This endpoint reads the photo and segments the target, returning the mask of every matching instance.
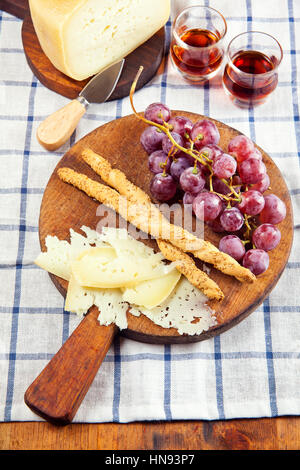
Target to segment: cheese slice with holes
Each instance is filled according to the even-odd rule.
[[[57,69],[76,80],[82,80],[93,75],[113,63],[123,58],[147,40],[167,22],[170,14],[170,0],[29,0],[31,15],[37,36],[44,52]]]
[[[65,302],[65,310],[70,312],[75,313],[80,316],[84,315],[90,308],[94,303],[94,294],[93,289],[84,288],[77,283],[74,277],[71,274],[68,286],[67,294]]]
[[[47,271],[68,281],[70,278],[71,271],[70,270],[70,245],[67,241],[63,240],[59,240],[56,236],[47,236],[45,240],[47,251],[39,254],[35,261],[35,264]]]
[[[101,325],[109,325],[113,322],[121,329],[127,328],[127,317],[128,303],[123,301],[122,293],[120,289],[96,289],[83,287],[78,284],[72,275],[71,275],[68,287],[65,305],[65,310],[75,313],[80,316],[85,315],[93,305],[97,306],[99,310],[99,320],[101,317]]]
[[[116,252],[114,248],[110,247],[100,247],[98,248],[92,248],[82,253],[76,260],[71,263],[71,270],[76,282],[82,286],[98,288],[115,288],[127,286],[131,287],[143,281],[163,277],[176,269],[174,264],[167,265],[157,260],[154,253],[152,257],[134,256],[128,257],[123,250],[116,257]]]
[[[157,306],[162,304],[170,295],[173,291],[177,284],[181,276],[181,274],[175,269],[167,275],[161,278],[145,281],[140,283],[134,287],[130,288],[123,289],[123,299],[129,303],[138,306],[144,307],[150,310]]]

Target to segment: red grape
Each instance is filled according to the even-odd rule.
[[[171,175],[164,175],[163,173],[159,173],[154,176],[150,184],[150,189],[151,193],[157,200],[162,201],[168,201],[174,197],[177,189],[177,185]]]
[[[249,158],[256,158],[254,159],[262,160],[262,155],[260,151],[256,148],[255,148],[253,152],[250,154]]]
[[[220,156],[214,162],[212,168],[216,177],[222,179],[227,179],[234,175],[235,171],[236,173],[237,164],[236,160],[231,156],[227,154],[224,153],[224,154]]]
[[[281,237],[281,233],[278,228],[271,224],[263,224],[254,231],[252,236],[252,240],[256,247],[257,248],[265,251],[269,251],[274,249],[279,244]]]
[[[186,157],[182,156],[183,157],[178,157],[174,159],[172,163],[171,162],[170,172],[173,178],[178,182],[183,171],[187,168],[191,167],[192,163],[191,160]]]
[[[183,203],[184,205],[188,204],[192,204],[195,197],[196,196],[188,192],[185,192],[183,198]]]
[[[261,274],[267,270],[269,266],[269,256],[267,252],[263,250],[257,249],[252,249],[248,251],[247,251],[243,259],[243,265],[244,267],[249,269],[254,275],[258,275]]]
[[[197,194],[204,188],[205,184],[205,179],[202,175],[202,172],[197,168],[191,167],[184,170],[180,177],[180,185],[183,190],[192,194]]]
[[[232,184],[235,190],[235,191],[239,193],[241,189],[242,185],[242,183],[241,179],[238,175],[234,175],[232,179]]]
[[[215,124],[207,119],[201,121],[197,121],[193,126],[191,134],[191,138],[195,143],[195,148],[200,149],[203,147],[212,144],[218,144],[220,139],[220,135],[218,130]]]
[[[161,150],[157,150],[150,155],[148,159],[148,166],[151,172],[155,174],[162,173],[165,168],[165,172],[169,172],[171,164],[170,157],[167,161],[167,155]],[[167,162],[166,166],[164,166],[166,160]]]
[[[156,150],[158,150],[162,148],[162,141],[165,134],[154,126],[150,126],[145,129],[140,138],[140,141],[142,145],[146,151],[149,155]]]
[[[228,152],[236,157],[237,161],[241,162],[247,159],[254,150],[255,148],[253,142],[247,137],[243,135],[238,135],[229,142],[228,147]]]
[[[219,245],[219,250],[225,253],[226,253],[238,261],[239,261],[244,257],[245,253],[245,249],[244,245],[238,237],[234,235],[227,235],[220,240]]]
[[[252,186],[251,187],[252,190],[255,190],[260,192],[263,193],[269,188],[270,184],[270,179],[267,173],[263,176],[262,180]]]
[[[192,121],[189,119],[183,116],[177,116],[175,117],[170,119],[168,123],[168,124],[172,126],[171,130],[175,132],[185,139],[187,139],[187,136],[191,137],[190,136],[193,125]]]
[[[214,232],[219,233],[223,233],[225,231],[223,227],[220,222],[220,214],[217,218],[211,221],[208,221],[207,224]]]
[[[248,184],[253,184],[257,183],[262,180],[262,179],[266,173],[266,167],[262,161],[251,157],[246,160],[240,163],[238,168],[241,179],[243,183]]]
[[[176,148],[166,134],[163,138],[162,141],[162,147],[163,151],[168,155],[172,148],[173,146],[172,154],[176,154],[182,152]],[[180,135],[175,132],[171,132],[171,134],[176,143],[180,145],[181,146],[183,146],[183,139]]]
[[[169,108],[165,105],[162,103],[151,103],[146,109],[144,115],[147,120],[154,122],[161,125],[165,122],[169,121],[171,117],[171,112]]]
[[[193,202],[193,210],[197,218],[201,220],[207,221],[211,221],[217,218],[223,208],[222,202],[220,198],[216,195],[212,193],[208,192],[200,192],[195,198]]]
[[[210,172],[209,168],[205,165],[198,161],[197,160],[197,165],[198,169],[202,172],[203,175],[207,175],[211,173]],[[195,162],[195,159],[193,159],[193,162]]]
[[[201,153],[205,153],[207,158],[208,158],[213,161],[214,161],[222,155],[224,154],[224,152],[218,145],[212,144],[210,145],[206,145],[206,146],[201,148]]]
[[[232,184],[235,186],[241,186],[242,184],[241,178],[237,175],[234,175],[232,179]]]
[[[265,200],[263,196],[259,191],[254,190],[250,190],[241,194],[242,198],[241,204],[240,202],[237,207],[242,213],[254,216],[260,214],[263,209],[265,204]]]
[[[274,194],[269,194],[264,197],[265,203],[264,208],[260,215],[260,219],[262,223],[278,224],[285,218],[286,214],[286,207],[284,202]]]
[[[217,193],[225,195],[230,193],[231,191],[229,187],[222,181],[219,179],[215,177],[214,176],[212,181],[213,189]]]
[[[220,219],[221,224],[226,231],[230,232],[234,232],[240,230],[244,223],[244,218],[241,212],[235,207],[231,208],[225,209],[223,213],[221,214]]]

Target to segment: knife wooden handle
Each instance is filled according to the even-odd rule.
[[[101,327],[97,319],[99,314],[98,308],[93,307],[77,328],[30,386],[25,393],[24,400],[32,411],[53,424],[64,425],[71,423],[99,368],[118,330],[114,324]]]
[[[45,119],[39,126],[37,130],[37,140],[43,147],[50,151],[54,151],[60,147],[69,139],[76,128],[81,118],[86,113],[86,106],[76,99],[75,99],[59,110],[55,112]]]

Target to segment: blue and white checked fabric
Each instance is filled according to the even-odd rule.
[[[284,54],[278,87],[267,103],[258,108],[242,110],[235,107],[225,95],[218,77],[205,86],[191,86],[182,80],[167,61],[163,73],[157,76],[143,89],[135,94],[137,110],[143,110],[149,103],[162,100],[174,109],[182,109],[210,116],[234,127],[249,136],[271,155],[286,179],[294,205],[295,239],[289,263],[278,284],[267,300],[242,323],[218,337],[197,344],[168,346],[143,344],[119,337],[111,348],[75,418],[76,422],[126,422],[135,420],[222,419],[300,414],[300,317],[299,294],[300,248],[300,171],[299,83],[300,57],[300,2],[296,0],[204,0],[206,4],[221,10],[228,22],[227,41],[245,30],[259,30],[274,34],[283,46]],[[39,252],[38,229],[39,208],[44,189],[56,164],[70,145],[96,127],[114,119],[131,113],[129,98],[92,106],[82,120],[70,142],[57,152],[50,153],[40,148],[35,136],[37,126],[45,117],[65,104],[68,100],[43,87],[32,74],[26,62],[21,43],[21,21],[0,11],[0,160],[1,164],[0,183],[0,326],[0,421],[29,421],[40,420],[24,404],[22,394],[79,323],[78,317],[63,311],[63,300],[46,273],[35,266],[33,261]],[[184,6],[195,2],[173,0],[173,13]],[[170,21],[166,27],[170,33]]]

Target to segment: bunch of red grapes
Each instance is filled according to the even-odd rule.
[[[283,201],[274,194],[262,195],[270,187],[270,180],[260,152],[249,138],[243,135],[236,136],[229,142],[227,152],[219,147],[220,135],[218,129],[214,123],[206,119],[194,123],[184,116],[172,116],[169,108],[161,103],[153,103],[147,107],[144,117],[150,124],[141,135],[141,144],[149,155],[148,162],[149,169],[154,174],[150,187],[151,194],[159,201],[171,201],[180,192],[184,204],[190,204],[196,217],[206,222],[217,233],[228,233],[220,239],[219,249],[231,256],[257,276],[269,268],[269,258],[268,251],[272,250],[279,244],[281,237],[280,230],[275,226],[286,217],[286,207]]]

